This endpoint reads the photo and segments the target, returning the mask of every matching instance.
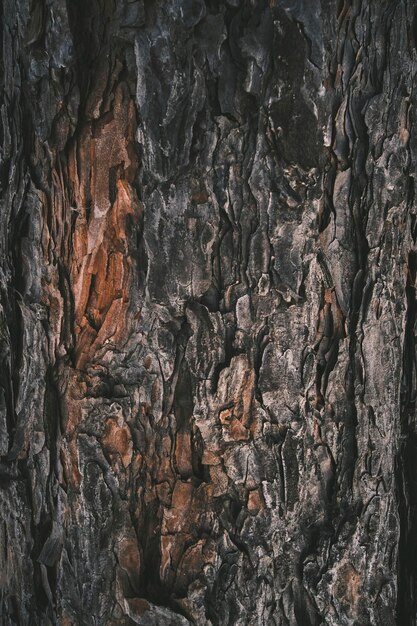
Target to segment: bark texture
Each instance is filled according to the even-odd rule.
[[[1,187],[0,264],[0,623],[6,625],[119,626],[217,626],[416,625],[417,524],[416,329],[417,220],[414,194],[417,150],[415,102],[417,11],[410,0],[3,0],[0,112]]]

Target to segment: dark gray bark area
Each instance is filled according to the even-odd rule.
[[[0,589],[0,624],[81,626],[194,624],[199,626],[416,625],[417,501],[416,364],[415,341],[416,312],[415,97],[417,16],[412,0],[153,0],[3,0],[0,112]]]

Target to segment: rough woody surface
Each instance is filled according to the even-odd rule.
[[[417,14],[413,0],[3,0],[0,111],[0,623],[5,626],[177,626],[415,625],[417,554],[416,306],[417,234],[415,183],[417,149],[415,88],[417,63]]]

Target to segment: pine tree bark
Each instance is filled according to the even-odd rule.
[[[414,193],[417,144],[415,136],[416,10],[410,0],[2,0],[0,298],[0,622],[5,625],[182,625],[215,626],[416,624],[417,513],[416,328],[417,223]]]

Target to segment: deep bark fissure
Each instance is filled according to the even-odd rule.
[[[417,537],[417,434],[415,430],[416,390],[416,344],[415,339],[417,314],[416,293],[417,256],[414,251],[408,254],[406,288],[407,308],[404,338],[403,373],[401,384],[401,435],[397,460],[397,467],[399,502],[400,530],[399,542],[398,591],[397,615],[399,623],[410,624],[415,624],[415,594],[417,574]]]

